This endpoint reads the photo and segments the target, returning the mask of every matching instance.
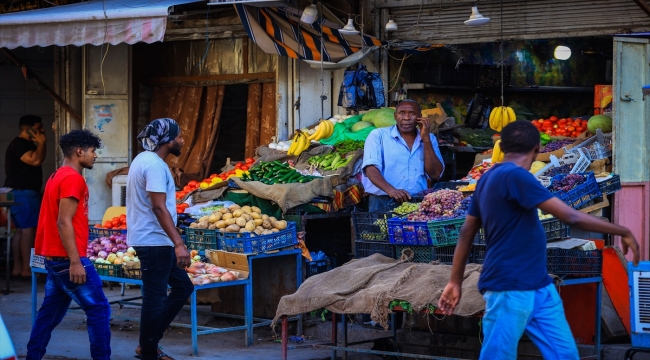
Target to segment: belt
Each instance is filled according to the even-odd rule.
[[[68,261],[70,260],[69,257],[45,257],[45,260],[52,261]]]

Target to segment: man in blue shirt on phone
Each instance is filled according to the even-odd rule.
[[[633,261],[637,265],[640,256],[636,240],[627,228],[601,220],[595,217],[573,209],[552,194],[536,180],[529,170],[539,151],[540,145],[539,132],[529,121],[519,120],[506,126],[501,133],[501,148],[505,155],[503,162],[495,165],[480,178],[456,247],[450,280],[439,299],[438,306],[445,314],[452,314],[461,297],[461,289],[465,267],[474,237],[483,225],[486,239],[486,253],[478,285],[487,305],[482,321],[484,337],[480,355],[481,360],[515,360],[517,356],[517,345],[524,331],[540,351],[544,359],[579,359],[577,347],[565,317],[562,301],[547,271],[546,260],[546,236],[538,217],[538,208],[565,223],[580,229],[596,232],[621,236],[622,249],[625,254],[630,248],[634,254]]]
[[[444,166],[436,138],[430,131],[430,123],[428,117],[422,117],[420,106],[414,100],[404,100],[397,105],[395,114],[396,126],[374,129],[366,139],[362,166],[364,175],[362,181],[365,192],[369,194],[369,211],[375,211],[389,205],[393,201],[403,202],[411,199],[411,195],[427,189],[427,180],[438,180],[444,171]]]

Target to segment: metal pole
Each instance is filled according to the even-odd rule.
[[[281,356],[281,360],[287,360],[288,358],[288,321],[287,316],[283,316],[281,320],[281,325],[282,329],[281,333],[282,349]]]
[[[10,206],[6,206],[7,218],[7,235],[6,237],[7,241],[6,264],[6,289],[4,293],[7,296],[10,292],[10,277],[11,273],[10,266],[11,242],[12,238],[11,233],[11,221]]]

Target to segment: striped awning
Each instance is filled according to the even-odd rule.
[[[319,18],[311,25],[300,22],[298,15],[290,12],[288,8],[267,8],[255,7],[238,4],[235,7],[245,29],[252,40],[266,53],[279,55],[297,59],[321,61],[321,47],[322,49],[322,61],[336,63],[358,51],[363,47],[371,47],[382,46],[382,42],[371,36],[359,34],[354,35],[344,34],[336,28],[322,25]]]
[[[121,43],[133,44],[139,42],[150,43],[163,40],[167,22],[167,17],[172,6],[199,1],[199,0],[105,0],[101,1],[89,1],[40,9],[4,14],[0,15],[0,48],[5,47],[11,49],[19,47],[46,46],[54,45],[61,46],[71,45],[80,46],[88,44],[97,45],[108,43],[115,45]]]

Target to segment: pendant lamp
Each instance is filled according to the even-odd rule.
[[[490,18],[485,17],[481,14],[479,12],[477,6],[472,6],[472,12],[469,19],[465,21],[464,22],[465,25],[470,26],[477,26],[482,25],[490,21]]]

